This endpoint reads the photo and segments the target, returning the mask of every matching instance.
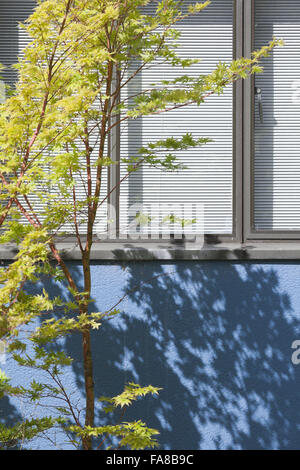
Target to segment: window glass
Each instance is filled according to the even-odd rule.
[[[159,139],[173,136],[178,138],[188,131],[196,137],[210,137],[215,141],[200,148],[178,153],[181,162],[189,168],[171,173],[143,166],[122,185],[120,207],[121,232],[126,233],[136,210],[141,207],[144,213],[151,214],[161,221],[167,211],[166,207],[177,208],[189,218],[192,214],[192,206],[204,206],[205,234],[232,234],[232,179],[233,161],[232,86],[225,90],[224,95],[211,97],[199,107],[191,106],[164,114],[146,117],[133,121],[121,127],[121,157],[137,156],[139,148]],[[179,68],[175,69],[159,63],[154,67],[139,73],[127,88],[122,99],[137,94],[163,79],[168,79],[186,74],[196,76],[207,73],[213,70],[218,61],[231,61],[233,53],[233,2],[229,0],[216,0],[200,14],[177,25],[182,34],[178,51],[183,58],[198,58],[202,61],[188,70]],[[124,164],[121,168],[121,176],[125,176],[126,170]],[[192,3],[185,0],[185,7]],[[157,230],[164,231],[163,227],[159,228],[157,223]]]
[[[285,47],[275,49],[269,58],[264,60],[264,74],[256,76],[255,117],[254,196],[254,222],[256,230],[268,230],[277,231],[300,230],[300,4],[299,0],[287,0],[283,2],[279,0],[260,0],[255,2],[255,47],[258,48],[266,44],[273,36],[284,39]]]

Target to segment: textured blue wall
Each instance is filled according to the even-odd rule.
[[[110,395],[120,393],[125,382],[134,381],[142,385],[151,384],[164,388],[158,399],[148,398],[135,406],[127,417],[140,418],[159,430],[161,447],[167,449],[300,449],[300,367],[291,363],[291,343],[300,337],[300,266],[295,263],[176,262],[172,263],[148,262],[132,262],[125,264],[94,263],[93,268],[93,294],[95,301],[92,311],[102,311],[113,305],[124,293],[128,294],[121,305],[124,314],[108,322],[93,336],[93,347],[96,359],[96,395]],[[74,398],[82,399],[83,384],[80,336],[67,340],[64,347],[75,359],[73,368],[65,374],[66,387],[75,392]],[[0,419],[9,419],[13,422],[25,411],[26,403],[5,402],[5,409],[0,410]],[[11,360],[6,362],[5,369],[15,383],[30,381],[32,371],[16,370]],[[75,278],[81,279],[80,265],[74,263],[70,265]],[[34,444],[34,448],[50,448],[51,444],[41,439]],[[62,293],[61,286],[51,285],[53,294]],[[60,435],[56,437],[61,448],[67,448]]]

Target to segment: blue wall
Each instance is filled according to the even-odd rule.
[[[184,262],[162,263],[157,261],[117,264],[93,263],[93,295],[95,300],[94,311],[102,311],[113,305],[124,293],[128,294],[121,305],[124,314],[108,322],[93,336],[93,347],[96,359],[96,395],[112,395],[120,392],[125,382],[134,381],[143,385],[152,384],[164,388],[158,399],[148,398],[133,408],[127,418],[140,418],[161,431],[160,439],[161,448],[170,449],[300,449],[300,367],[291,363],[291,343],[300,337],[300,266],[295,263],[276,263]],[[74,398],[82,399],[83,384],[80,336],[66,340],[65,348],[75,359],[73,368],[65,374],[66,387],[75,392]],[[5,409],[0,410],[0,419],[14,422],[24,411],[26,404],[5,401]],[[9,359],[4,367],[15,383],[30,381],[32,371],[18,371]],[[77,279],[81,278],[80,266],[71,262],[72,272]],[[48,442],[40,439],[32,448],[52,448]],[[52,292],[56,294],[63,291],[61,286],[51,285]],[[56,437],[61,448],[67,448],[60,435]]]

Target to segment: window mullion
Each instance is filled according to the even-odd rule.
[[[234,233],[235,231],[237,241],[242,241],[243,233],[243,225],[242,221],[243,215],[243,81],[239,80],[234,85],[234,101],[233,105],[234,119],[234,132],[233,136],[234,140],[234,170],[233,187],[234,209]],[[235,0],[234,5],[235,10],[234,19],[234,60],[243,56],[244,34],[243,25],[244,27],[244,0]]]
[[[120,121],[120,115],[116,114],[111,117],[109,126],[114,126],[109,133],[108,146],[110,158],[114,163],[108,167],[108,195],[109,193],[108,202],[108,231],[110,239],[118,238],[119,234],[119,208],[120,190],[119,186],[120,178],[120,125],[113,125]],[[119,86],[119,79],[120,81],[119,73],[115,66],[114,68],[112,86],[112,95]],[[115,103],[118,104],[120,99],[119,95]]]
[[[243,88],[243,173],[244,177],[243,194],[243,213],[244,239],[247,239],[252,231],[253,223],[253,217],[252,213],[253,207],[252,200],[253,196],[252,189],[252,174],[253,135],[253,104],[254,82],[254,78],[250,77],[248,80],[244,81]],[[250,57],[253,49],[254,29],[254,0],[244,0],[244,46],[243,55],[246,57]]]

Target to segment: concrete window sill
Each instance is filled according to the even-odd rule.
[[[205,245],[201,248],[191,242],[180,243],[158,242],[112,242],[95,242],[92,249],[91,258],[94,261],[120,261],[185,260],[197,261],[206,260],[227,260],[231,261],[236,260],[300,260],[300,241],[295,241],[277,242],[255,241],[244,244],[229,242],[223,242],[215,244],[209,244]],[[71,241],[57,242],[57,247],[62,252],[64,260],[81,260],[81,254],[77,245]],[[2,262],[12,260],[17,253],[17,247],[12,244],[0,245],[0,259]]]

